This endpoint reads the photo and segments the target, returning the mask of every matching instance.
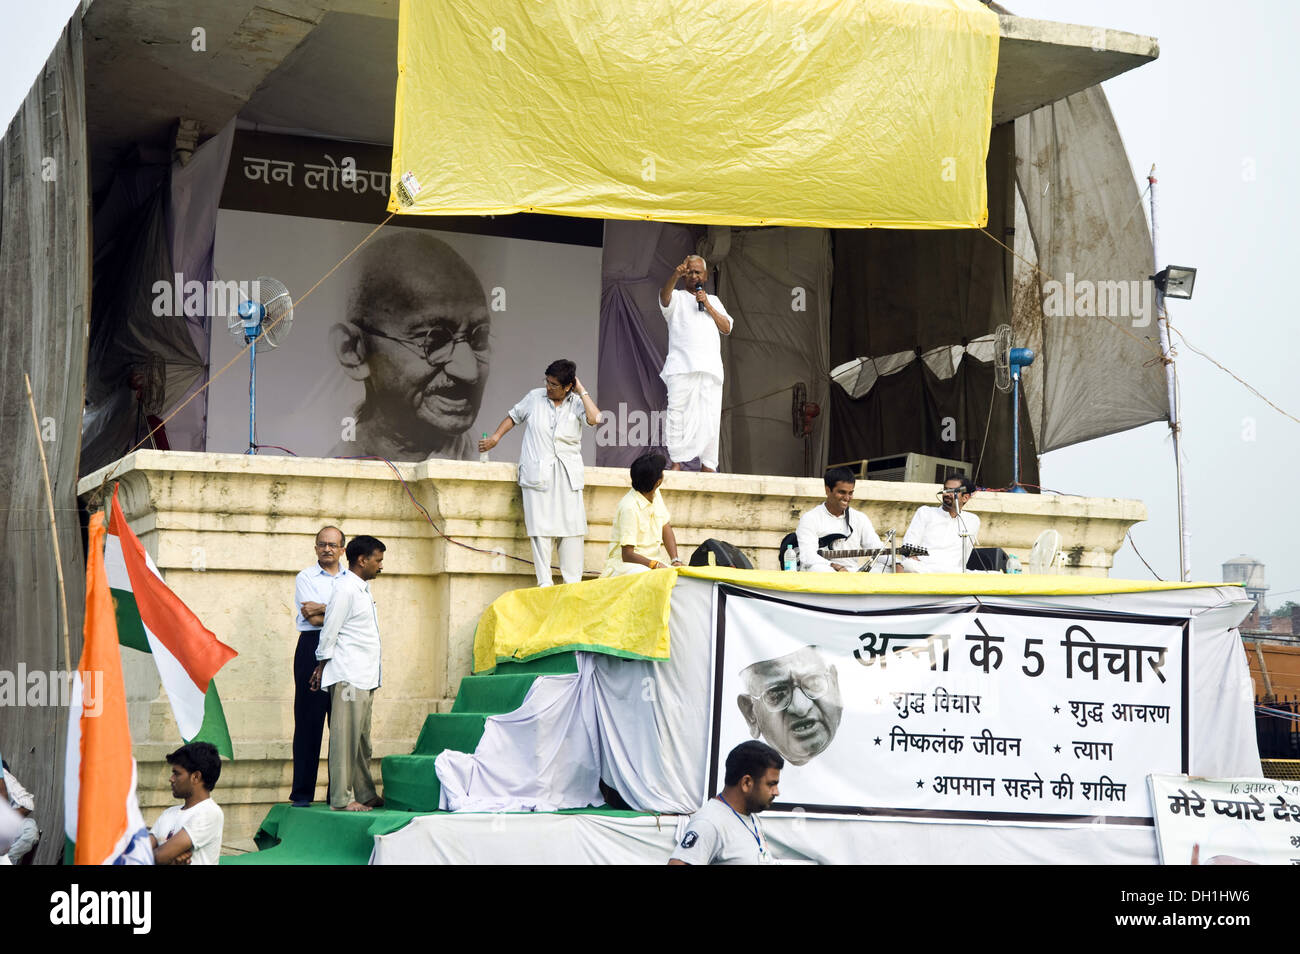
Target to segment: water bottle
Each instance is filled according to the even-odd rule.
[[[793,571],[797,570],[797,560],[794,547],[792,545],[788,545],[782,556],[782,566],[784,571]]]
[[[1010,554],[1007,559],[1005,572],[1009,574],[1020,574],[1022,571],[1020,560],[1015,554]]]
[[[484,463],[489,462],[489,453],[486,449],[480,452],[479,458],[479,462]],[[482,435],[483,440],[488,439],[488,435],[485,431]]]

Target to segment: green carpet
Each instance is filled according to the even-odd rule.
[[[500,662],[493,672],[502,675],[527,673],[538,674],[573,674],[577,672],[576,654],[570,650],[539,657],[523,662]]]
[[[242,855],[221,857],[221,865],[364,865],[368,863],[373,847],[373,837],[400,829],[417,815],[385,808],[366,813],[333,811],[323,805],[300,808],[281,803],[271,809],[254,838],[260,850]]]

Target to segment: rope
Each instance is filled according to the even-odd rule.
[[[161,429],[191,402],[201,394],[232,366],[244,357],[250,347],[254,347],[258,339],[249,342],[214,375],[211,375],[207,381],[132,447],[126,453],[103,478],[99,490],[101,498],[108,483],[114,476],[119,465],[134,451],[151,439],[154,433]],[[331,276],[358,251],[397,214],[390,214],[369,233],[351,250],[310,287],[295,303],[293,311],[297,310],[311,295],[315,290]],[[262,337],[273,328],[291,312],[286,312],[265,327],[258,338]]]
[[[1138,549],[1129,531],[1126,531],[1126,537],[1136,553],[1147,568],[1158,581],[1164,581],[1143,556]]]
[[[1051,281],[1058,281],[1045,272],[1035,263],[1030,261],[1017,253],[1012,247],[1007,245],[986,229],[977,230],[1030,267],[1041,276]],[[1154,348],[1159,356],[1163,357],[1158,345],[1153,344],[1150,340],[1139,337],[1126,327],[1113,321],[1109,316],[1098,315],[1094,317],[1101,318],[1131,338],[1144,348],[1149,349]]]
[[[1206,353],[1195,347],[1180,330],[1174,327],[1166,314],[1163,319],[1170,331],[1175,332],[1187,347],[1225,372],[1255,395],[1284,416],[1299,424],[1300,419],[1279,407],[1246,381]],[[1012,247],[1008,246],[986,229],[980,229],[982,233],[1030,267],[1039,275],[1050,280],[1057,280],[1045,272],[1035,263],[1018,254]],[[1156,356],[1145,362],[1142,367],[1150,367],[1156,364],[1172,364],[1177,353],[1171,346],[1168,356],[1159,350]],[[1154,347],[1149,340],[1140,338],[1127,328],[1115,322],[1105,315],[1097,315],[1119,330],[1123,332],[1145,347]]]
[[[1194,346],[1179,329],[1175,327],[1165,319],[1171,331],[1177,333],[1187,347],[1219,368],[1229,375],[1266,403],[1284,416],[1300,424],[1300,419],[1275,404],[1254,387],[1209,355]]]

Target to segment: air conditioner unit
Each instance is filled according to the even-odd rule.
[[[840,465],[852,469],[859,479],[936,484],[942,484],[949,473],[956,472],[971,476],[971,465],[967,462],[911,453],[848,462]]]

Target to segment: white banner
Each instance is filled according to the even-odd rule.
[[[721,789],[725,753],[745,738],[762,738],[785,756],[778,809],[871,814],[930,821],[982,819],[1010,824],[1153,824],[1145,779],[1151,772],[1186,772],[1189,757],[1187,657],[1191,626],[1189,618],[1047,609],[970,600],[920,608],[850,610],[832,597],[754,592],[723,585],[717,587],[710,778],[714,792]]]
[[[1151,800],[1154,808],[1162,864],[1279,864],[1300,865],[1300,783],[1262,778],[1210,779],[1192,778],[1185,775],[1152,775],[1150,781]]]

